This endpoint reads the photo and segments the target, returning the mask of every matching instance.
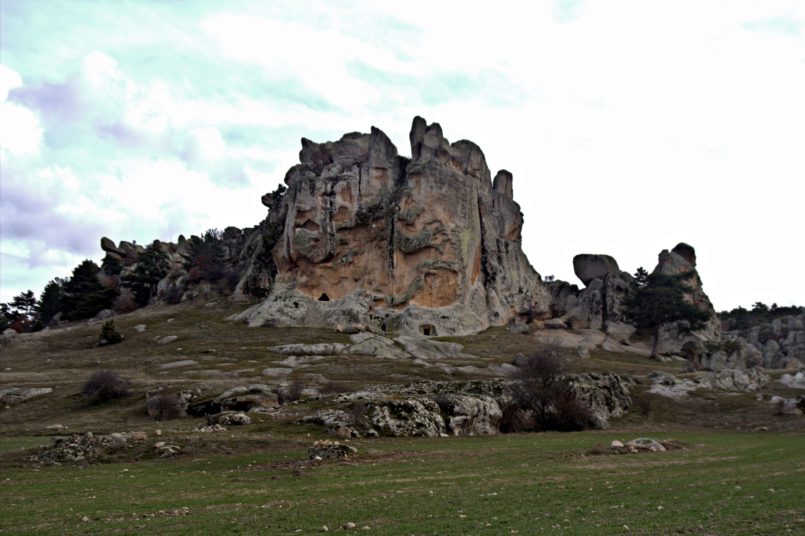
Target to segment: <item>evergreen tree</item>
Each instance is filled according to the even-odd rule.
[[[143,306],[147,305],[156,294],[159,281],[167,274],[169,267],[168,257],[153,244],[145,249],[138,257],[136,266],[133,272],[127,275],[123,278],[123,285],[131,289],[135,296],[138,305]]]
[[[624,301],[624,311],[627,319],[634,324],[639,330],[651,332],[652,338],[651,358],[656,358],[661,326],[679,321],[682,329],[688,331],[700,329],[709,317],[706,312],[685,301],[684,293],[687,288],[681,281],[689,274],[683,274],[679,276],[667,276],[653,273],[648,279],[646,286],[638,289]]]
[[[638,288],[645,288],[648,284],[650,275],[647,270],[642,267],[638,267],[634,275],[635,282]]]
[[[98,278],[98,273],[100,269],[97,264],[90,260],[85,260],[74,269],[71,277],[64,285],[64,291],[62,299],[63,313],[66,319],[75,320],[93,317],[103,309],[110,308],[117,293],[115,289],[103,287]]]
[[[40,297],[38,308],[38,312],[42,323],[46,325],[52,320],[54,316],[62,310],[62,302],[64,291],[65,280],[61,278],[55,278],[46,285]]]
[[[189,259],[185,266],[188,271],[188,281],[192,283],[203,281],[214,282],[223,278],[226,274],[226,268],[224,262],[224,251],[220,232],[216,229],[208,229],[201,238],[193,236],[189,241]]]
[[[33,291],[29,289],[29,290],[21,293],[12,299],[11,306],[16,310],[18,314],[28,319],[33,319],[36,312],[37,300]]]

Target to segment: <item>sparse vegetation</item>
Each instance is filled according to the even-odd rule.
[[[114,320],[108,320],[103,324],[99,339],[99,345],[102,346],[117,344],[123,341],[123,336],[115,327]]]
[[[682,331],[694,331],[701,328],[709,317],[706,312],[687,302],[684,298],[685,286],[683,282],[691,274],[682,274],[678,276],[667,276],[659,274],[653,274],[647,277],[647,283],[642,287],[638,287],[624,302],[624,312],[628,320],[640,330],[650,333],[652,338],[651,357],[656,358],[660,334],[660,329],[665,325],[676,322]]]
[[[130,392],[130,382],[115,372],[110,370],[101,370],[95,372],[84,384],[81,390],[81,394],[87,403],[93,405],[128,396]]]
[[[178,394],[174,393],[158,393],[147,400],[147,408],[148,412],[155,420],[168,420],[180,418],[186,416],[185,405]]]
[[[520,366],[519,381],[512,389],[512,404],[504,410],[504,429],[508,432],[539,430],[551,430],[564,431],[581,430],[590,426],[592,419],[588,409],[580,403],[567,381],[562,377],[565,370],[564,361],[559,348],[552,346],[546,346],[525,357]]]

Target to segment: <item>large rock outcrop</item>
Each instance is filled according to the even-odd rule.
[[[402,157],[384,133],[374,127],[369,134],[351,133],[334,142],[316,143],[303,138],[299,164],[291,168],[284,179],[288,189],[274,213],[282,216],[282,231],[271,253],[277,273],[267,300],[239,316],[253,325],[331,325],[366,324],[369,328],[432,335],[474,333],[487,327],[549,316],[551,296],[521,250],[522,213],[512,197],[512,174],[500,170],[493,181],[482,150],[470,141],[447,142],[438,124],[429,124],[417,116],[410,132],[411,159]]]
[[[701,279],[696,269],[696,255],[693,247],[681,242],[670,251],[664,250],[659,254],[658,263],[652,273],[668,276],[677,276],[687,288],[683,298],[709,315],[708,320],[703,328],[694,332],[686,332],[676,323],[667,325],[662,329],[658,349],[659,353],[680,353],[690,358],[694,354],[701,353],[704,343],[710,341],[718,341],[721,337],[721,323],[710,300],[704,292]]]

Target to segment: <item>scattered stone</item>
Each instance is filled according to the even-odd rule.
[[[8,328],[2,332],[2,338],[8,340],[15,338],[19,335],[18,334],[14,329]]]
[[[342,444],[337,441],[324,440],[314,441],[314,443],[308,450],[308,455],[309,459],[313,460],[317,458],[321,460],[333,458],[340,458],[344,459],[354,455],[359,451],[353,447]]]
[[[620,448],[624,447],[624,443],[619,440],[613,440],[610,445],[611,448]]]
[[[106,435],[94,435],[91,431],[82,435],[77,434],[55,438],[51,446],[43,447],[38,454],[32,459],[44,465],[58,465],[64,463],[84,462],[89,463],[97,461],[106,455],[123,450],[130,446],[132,442],[144,439],[138,432],[118,433],[113,433]]]
[[[226,432],[227,428],[224,427],[219,424],[215,424],[211,425],[198,425],[195,429],[195,431],[205,433],[209,433]]]
[[[666,450],[665,446],[657,440],[650,438],[644,437],[642,438],[637,438],[626,443],[625,446],[634,448],[638,451],[665,452]]]
[[[224,411],[219,413],[208,416],[208,425],[218,424],[224,426],[235,426],[251,424],[251,418],[243,412]]]
[[[146,325],[144,324],[138,324],[133,327],[133,329],[139,333],[142,333],[146,331]]]
[[[558,318],[547,320],[542,325],[547,329],[567,329],[567,324],[562,320]]]
[[[176,455],[181,452],[181,447],[175,444],[163,441],[161,441],[154,444],[154,449],[159,456],[163,458],[171,457]]]
[[[344,529],[349,530],[353,530],[357,528],[357,525],[353,522],[348,522],[343,525],[343,527]]]
[[[293,368],[274,367],[276,368],[266,368],[262,370],[262,375],[270,377],[286,377],[293,372]]]
[[[805,389],[805,372],[800,371],[793,375],[789,373],[783,374],[779,380],[780,383],[788,387],[796,389]]]
[[[160,365],[160,369],[166,370],[196,365],[199,363],[194,360],[190,359],[186,359],[167,363]]]
[[[158,344],[163,345],[171,343],[177,340],[179,336],[173,335],[168,335],[170,336],[165,336],[158,339],[157,342]]]
[[[52,388],[26,388],[4,387],[0,389],[0,405],[9,406],[13,406],[27,401],[33,398],[54,392]]]

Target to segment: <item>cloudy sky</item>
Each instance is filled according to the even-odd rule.
[[[440,123],[449,140],[470,139],[482,146],[493,172],[503,167],[514,173],[515,196],[525,215],[523,247],[539,273],[575,282],[571,257],[580,252],[612,254],[627,271],[654,266],[658,252],[684,240],[696,248],[705,289],[719,310],[760,302],[805,305],[805,215],[805,10],[801,1],[629,1],[557,0],[552,2],[316,1],[209,2],[2,0],[0,11],[0,301],[31,287],[38,293],[52,277],[65,276],[84,258],[101,259],[100,236],[146,243],[228,226],[252,226],[266,215],[259,196],[274,189],[297,158],[300,136],[323,142],[376,126],[388,134],[402,154],[409,154],[408,131],[415,114]]]

